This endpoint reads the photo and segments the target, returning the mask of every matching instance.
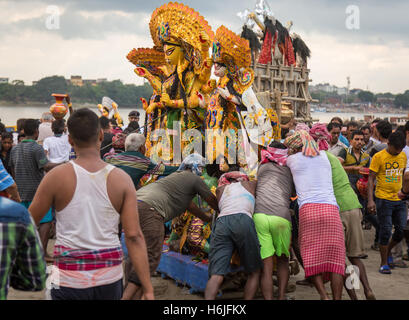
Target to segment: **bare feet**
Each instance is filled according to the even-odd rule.
[[[376,300],[376,298],[373,292],[371,291],[367,291],[369,292],[365,292],[366,299],[369,300]]]

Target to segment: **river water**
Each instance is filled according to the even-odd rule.
[[[16,125],[16,121],[21,118],[29,118],[40,119],[43,113],[49,111],[50,106],[44,105],[44,107],[38,106],[33,107],[27,106],[10,106],[0,105],[0,116],[1,122],[7,126],[11,126]],[[124,108],[119,107],[118,110],[125,124],[128,124],[128,115],[130,111],[134,110],[138,110],[141,114],[139,123],[142,125],[144,122],[144,110],[140,109]],[[99,115],[101,114],[96,106],[89,108]],[[64,119],[68,119],[68,113]],[[73,103],[73,107],[75,110],[75,106]]]
[[[0,116],[1,122],[7,126],[11,126],[16,125],[16,121],[21,118],[31,118],[40,119],[42,114],[43,113],[49,111],[49,106],[44,105],[44,107],[38,106],[33,107],[29,106],[22,106],[0,105]],[[319,122],[328,123],[333,117],[337,116],[344,120],[353,118],[355,120],[363,120],[365,115],[373,115],[374,117],[383,119],[391,117],[401,117],[406,115],[404,114],[378,113],[371,114],[369,113],[353,113],[331,112],[315,112],[311,113],[312,119],[318,119]],[[145,114],[143,109],[122,108],[120,106],[118,109],[121,116],[126,125],[128,122],[128,115],[131,110],[138,110],[140,113],[140,126],[144,123]],[[99,115],[100,114],[96,106],[90,108]],[[66,119],[69,118],[67,114]]]

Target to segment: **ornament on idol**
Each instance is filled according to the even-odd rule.
[[[260,1],[256,3],[255,9],[255,13],[260,20],[263,21],[266,17],[273,20],[274,22],[274,14],[271,9],[267,1],[263,0],[258,0]]]
[[[248,9],[246,9],[242,12],[238,12],[237,15],[243,22],[243,24],[249,28],[249,29],[253,29],[253,28],[255,25],[255,21],[250,17],[251,13]]]
[[[369,176],[369,168],[361,168],[359,171],[360,174],[364,176],[358,180],[356,186],[361,196],[365,199],[367,198],[367,187]]]
[[[54,118],[57,119],[63,119],[67,113],[68,112],[68,108],[63,102],[63,101],[67,96],[67,94],[58,94],[54,93],[51,95],[55,98],[56,102],[50,107],[50,111]]]

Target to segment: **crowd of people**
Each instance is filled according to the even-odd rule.
[[[139,114],[136,110],[129,114],[129,126],[121,129],[115,122],[88,109],[78,109],[67,120],[54,120],[51,114],[45,113],[40,121],[33,119],[18,120],[16,133],[1,132],[0,192],[0,222],[4,241],[0,245],[0,299],[6,299],[9,286],[23,290],[43,290],[46,278],[46,263],[52,263],[50,297],[55,300],[86,299],[154,299],[151,277],[158,267],[166,234],[164,224],[188,211],[194,216],[212,224],[209,253],[209,277],[204,295],[205,299],[215,299],[225,278],[229,273],[233,256],[237,253],[247,279],[244,289],[244,299],[253,299],[259,287],[265,300],[274,298],[273,273],[278,277],[278,299],[285,299],[290,274],[289,259],[297,261],[304,269],[305,277],[299,284],[313,284],[322,300],[330,299],[324,284],[330,282],[333,299],[341,299],[344,286],[351,299],[358,299],[355,290],[345,285],[347,260],[359,269],[359,276],[367,299],[375,299],[362,258],[366,259],[363,230],[374,227],[376,231],[372,249],[380,252],[379,274],[391,274],[394,267],[405,268],[408,254],[403,252],[409,241],[409,230],[406,200],[409,196],[409,173],[404,172],[409,163],[409,123],[396,129],[387,121],[378,119],[363,125],[353,121],[344,124],[340,118],[334,118],[327,124],[317,123],[312,126],[302,123],[283,129],[281,141],[273,141],[268,148],[262,148],[256,179],[252,179],[233,165],[222,165],[214,174],[218,181],[216,192],[212,192],[200,176],[210,167],[201,155],[195,153],[186,157],[179,167],[154,162],[145,155],[145,136],[139,132]],[[214,216],[192,201],[197,195],[216,212]],[[49,237],[55,237],[53,256],[47,252]],[[161,177],[150,183],[140,181],[148,175]]]

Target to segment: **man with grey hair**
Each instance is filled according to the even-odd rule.
[[[42,115],[41,120],[40,118],[41,123],[39,126],[39,134],[37,142],[38,144],[42,145],[44,141],[47,137],[52,137],[54,134],[51,127],[54,119],[53,115],[49,112],[44,112]]]
[[[132,178],[135,188],[137,189],[141,178],[147,174],[151,174],[161,176],[166,176],[178,170],[178,167],[166,166],[163,164],[157,164],[147,157],[145,157],[145,137],[141,134],[137,133],[133,133],[128,135],[125,141],[125,152],[117,154],[110,154],[104,158],[104,161],[123,170]]]

